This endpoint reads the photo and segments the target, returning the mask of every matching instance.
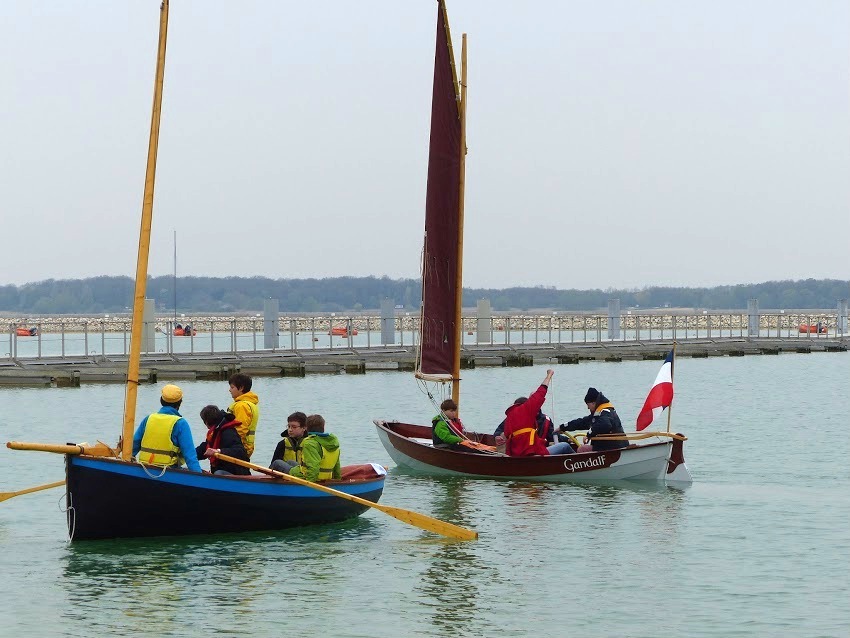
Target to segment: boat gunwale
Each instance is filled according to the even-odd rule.
[[[68,455],[70,464],[74,464],[78,467],[102,471],[144,480],[160,481],[189,488],[261,496],[296,497],[339,498],[311,487],[292,483],[280,478],[257,475],[219,475],[207,473],[199,473],[180,467],[169,467],[160,477],[161,467],[144,466],[136,461],[125,461],[121,459],[82,455]],[[353,495],[372,491],[377,487],[383,488],[387,476],[383,475],[370,478],[354,479],[341,479],[320,483],[323,485]]]

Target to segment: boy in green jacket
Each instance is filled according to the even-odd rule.
[[[432,420],[432,442],[435,447],[447,447],[451,449],[457,449],[464,439],[462,435],[463,431],[463,425],[458,416],[458,405],[451,399],[446,399],[440,404],[441,413],[435,416]]]
[[[306,420],[307,430],[307,435],[302,444],[302,452],[301,465],[291,469],[289,474],[312,482],[341,478],[340,451],[339,441],[335,435],[324,432],[325,426],[325,420],[320,414],[308,415]]]

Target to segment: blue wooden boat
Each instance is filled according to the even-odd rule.
[[[307,525],[339,522],[359,515],[369,507],[311,488],[268,477],[201,474],[184,469],[162,469],[110,458],[67,454],[66,458],[67,520],[70,540],[75,540],[276,530]],[[342,480],[323,483],[327,487],[377,503],[383,491],[384,476],[367,465],[345,467]]]

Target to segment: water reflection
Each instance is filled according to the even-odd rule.
[[[329,568],[351,542],[370,542],[379,537],[381,526],[374,521],[359,518],[332,525],[303,527],[271,532],[77,542],[68,545],[61,559],[63,577],[58,580],[69,602],[61,617],[80,627],[80,635],[88,636],[98,632],[111,635],[128,628],[146,632],[155,626],[157,635],[186,635],[191,628],[187,627],[187,618],[204,619],[220,612],[235,627],[249,625],[268,604],[270,590],[277,587],[284,600],[306,586],[306,592],[326,589],[335,572]],[[298,584],[300,575],[308,582]],[[103,609],[112,610],[111,614],[102,614]]]
[[[509,518],[515,521],[516,531],[521,534],[526,530],[530,532],[546,524],[554,505],[557,506],[561,497],[560,493],[562,486],[548,483],[517,482],[503,483],[501,493],[505,500],[506,514]]]
[[[473,627],[485,621],[489,613],[484,606],[477,604],[482,597],[478,585],[496,576],[495,571],[475,554],[475,542],[449,540],[434,545],[431,556],[415,590],[421,595],[420,601],[433,609],[431,619],[437,635],[464,635],[475,634]],[[471,486],[476,484],[465,479],[445,478],[430,480],[430,491],[434,496],[430,509],[432,516],[466,527],[473,527],[470,521],[477,508]]]
[[[675,538],[678,530],[683,505],[686,498],[686,485],[669,485],[662,482],[639,482],[621,481],[616,483],[575,485],[577,506],[585,510],[588,516],[587,526],[589,534],[598,534],[609,535],[611,524],[626,522],[630,525],[637,525],[639,530],[631,532],[646,541],[669,542]],[[630,517],[637,519],[629,522]]]
[[[640,496],[638,503],[645,537],[672,542],[677,540],[683,507],[686,501],[688,484],[681,485],[663,485],[653,494],[644,492]]]

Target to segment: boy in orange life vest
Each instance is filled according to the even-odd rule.
[[[250,470],[242,466],[215,458],[215,453],[222,453],[247,462],[248,456],[241,439],[236,430],[239,423],[231,413],[223,411],[214,405],[207,405],[201,410],[200,415],[208,430],[205,441],[196,448],[198,458],[209,458],[211,471],[214,474],[225,475],[250,475]]]
[[[228,381],[230,394],[233,400],[227,411],[234,415],[235,419],[241,423],[236,429],[242,440],[249,458],[253,453],[256,430],[260,415],[257,395],[251,391],[252,385],[251,377],[244,374],[238,373],[231,375]]]
[[[179,467],[185,458],[188,469],[199,473],[202,471],[197,458],[189,423],[178,413],[183,397],[182,391],[177,385],[169,384],[162,387],[160,402],[162,406],[159,411],[146,416],[139,424],[134,435],[132,453],[141,463],[163,467]]]

